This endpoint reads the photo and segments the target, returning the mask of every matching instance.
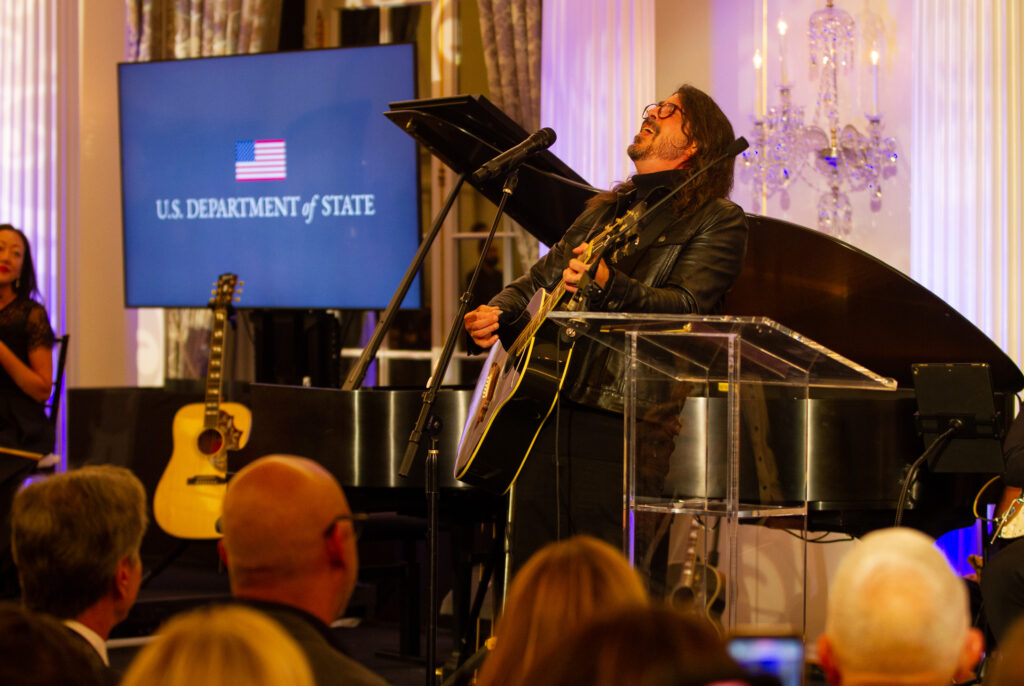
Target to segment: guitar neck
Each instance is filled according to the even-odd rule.
[[[688,535],[687,548],[684,557],[684,563],[681,572],[681,581],[682,585],[688,588],[692,588],[694,580],[694,574],[696,565],[697,551],[698,526],[695,518],[691,517]]]
[[[204,424],[204,428],[216,428],[218,420],[220,404],[222,399],[224,344],[226,331],[227,315],[227,308],[216,308],[213,314],[213,324],[210,342],[210,355],[206,381]]]

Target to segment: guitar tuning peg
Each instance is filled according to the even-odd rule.
[[[239,287],[244,286],[245,283],[244,280],[240,280],[236,283]]]

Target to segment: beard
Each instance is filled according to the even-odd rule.
[[[671,136],[667,134],[663,136],[659,126],[654,134],[646,140],[638,134],[631,145],[627,149],[627,154],[633,162],[649,159],[657,159],[672,160],[681,157],[686,151],[689,146],[689,141],[682,135]]]

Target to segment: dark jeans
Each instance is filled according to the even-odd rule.
[[[566,402],[562,402],[555,409],[543,427],[515,484],[512,539],[513,569],[518,570],[532,554],[547,543],[581,533],[589,534],[606,541],[618,549],[622,548],[623,524],[623,416]]]
[[[986,562],[981,574],[981,589],[984,612],[989,626],[997,642],[1001,640],[1015,619],[1024,615],[1024,539],[1017,539],[994,555]]]

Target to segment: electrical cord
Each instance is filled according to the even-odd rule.
[[[941,434],[935,440],[910,467],[904,479],[897,505],[894,526],[901,526],[903,514],[910,486],[916,481],[918,471],[921,465],[935,454],[940,453],[955,433],[963,427],[963,421],[958,418],[949,419],[949,428]]]

